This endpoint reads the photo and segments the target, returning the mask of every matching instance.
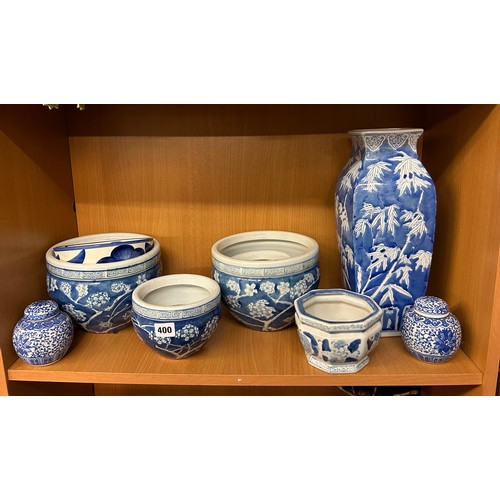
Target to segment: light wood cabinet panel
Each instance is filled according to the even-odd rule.
[[[95,394],[225,394],[299,391],[338,393],[337,385],[424,386],[427,394],[495,394],[500,350],[499,334],[500,294],[499,265],[500,227],[496,222],[500,192],[499,164],[500,106],[471,105],[257,105],[88,105],[83,112],[70,107],[50,111],[39,106],[0,106],[1,173],[14,179],[2,205],[9,221],[2,230],[2,271],[15,291],[4,305],[0,345],[6,377],[0,377],[0,390],[9,391],[9,381],[97,384]],[[463,348],[451,362],[435,366],[417,361],[406,352],[399,338],[383,339],[371,356],[370,363],[357,374],[329,375],[308,365],[294,328],[265,334],[246,329],[230,317],[225,308],[222,323],[202,352],[182,361],[163,359],[140,342],[131,327],[115,335],[99,335],[77,332],[72,349],[64,359],[50,367],[31,367],[17,359],[10,344],[11,330],[28,302],[46,294],[43,256],[48,246],[69,236],[111,231],[143,232],[155,236],[161,243],[165,274],[185,272],[210,275],[210,248],[217,239],[237,232],[259,229],[281,229],[307,234],[320,243],[321,288],[342,286],[336,241],[333,199],[336,180],[350,153],[350,141],[347,131],[353,128],[424,127],[420,148],[423,162],[435,181],[438,198],[436,241],[428,293],[444,298],[463,324]],[[51,167],[48,174],[41,174],[32,152],[37,151]],[[11,263],[3,259],[21,235],[21,250]],[[30,269],[17,276],[11,270],[23,259]],[[31,195],[25,204],[22,199],[26,189],[32,194],[39,185],[38,198]],[[19,138],[12,141],[11,127],[16,128]],[[34,213],[41,221],[33,224]],[[76,216],[71,208],[75,199]]]

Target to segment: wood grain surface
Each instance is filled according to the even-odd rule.
[[[67,131],[61,114],[41,107],[0,106],[0,172],[5,194],[2,204],[1,268],[10,292],[2,304],[0,343],[4,366],[12,380],[98,383],[100,393],[126,393],[128,385],[140,384],[135,393],[160,392],[159,385],[168,385],[172,394],[179,385],[196,386],[245,388],[301,387],[332,388],[336,385],[427,385],[430,393],[495,394],[500,350],[500,226],[497,221],[500,195],[500,106],[449,105],[321,105],[317,106],[169,105],[88,106],[84,112],[67,108]],[[335,234],[333,199],[336,180],[350,153],[349,128],[424,127],[423,141],[419,145],[423,162],[433,177],[438,195],[438,215],[435,246],[428,293],[445,298],[463,326],[463,347],[455,359],[443,365],[428,365],[412,358],[403,348],[400,339],[383,339],[366,367],[357,374],[332,376],[308,366],[293,327],[278,334],[258,334],[243,327],[230,317],[224,319],[216,335],[201,353],[181,362],[163,359],[142,344],[131,328],[116,335],[93,335],[80,332],[68,356],[51,367],[31,367],[16,359],[10,341],[12,329],[26,304],[45,294],[43,253],[52,243],[77,234],[72,208],[74,187],[79,235],[111,231],[130,231],[151,234],[161,242],[165,274],[184,272],[210,275],[210,249],[215,240],[236,232],[260,229],[281,229],[307,234],[320,243],[321,288],[342,286]],[[0,393],[6,391],[6,382],[0,374]],[[12,272],[20,262],[27,263],[20,273]]]
[[[0,105],[0,184],[2,192],[0,199],[0,275],[2,279],[2,299],[0,303],[0,354],[6,368],[17,359],[12,343],[12,332],[17,321],[22,317],[24,308],[33,301],[48,298],[45,281],[45,252],[53,244],[64,239],[77,235],[76,217],[73,208],[74,199],[69,150],[64,113],[49,110],[41,105]],[[0,393],[6,393],[8,387],[1,370],[0,375]]]
[[[295,386],[382,385],[476,385],[482,382],[482,374],[461,350],[454,359],[441,365],[424,363],[411,356],[404,347],[401,338],[384,338],[371,354],[369,364],[356,374],[329,374],[315,368],[308,364],[295,327],[291,327],[278,332],[257,332],[244,327],[228,314],[224,307],[223,317],[218,329],[200,352],[183,360],[174,360],[163,357],[142,342],[131,327],[116,334],[94,334],[79,332],[69,353],[59,362],[46,367],[33,367],[19,360],[8,370],[10,380],[65,382],[92,382],[98,384],[120,384],[220,386]]]
[[[499,268],[500,228],[499,220],[500,206],[500,106],[461,106],[454,108],[452,114],[449,107],[427,107],[427,121],[429,126],[424,134],[424,152],[425,164],[432,176],[436,185],[438,204],[436,238],[428,293],[444,298],[461,323],[463,332],[462,349],[484,373],[483,385],[479,392],[491,395],[495,394],[500,352],[499,344],[500,278]]]

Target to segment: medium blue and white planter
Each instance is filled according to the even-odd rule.
[[[459,350],[462,338],[461,326],[457,318],[449,310],[447,303],[442,299],[431,296],[424,296],[416,299],[414,305],[407,310],[403,317],[401,333],[405,347],[413,356],[422,361],[433,363],[442,363],[450,360]]]
[[[229,236],[218,241],[212,247],[212,276],[220,285],[223,300],[230,312],[239,322],[252,329],[260,331],[274,331],[283,329],[293,324],[295,311],[293,301],[308,291],[318,287],[320,277],[319,264],[319,246],[315,240],[307,236],[296,233],[281,231],[252,231]]]
[[[28,364],[41,366],[53,364],[63,358],[71,346],[74,335],[73,323],[68,315],[60,310],[56,302],[49,300],[41,300],[32,303],[25,308],[23,318],[16,323],[13,333],[13,344],[15,351],[20,358]]]
[[[95,333],[116,333],[131,324],[132,297],[133,290],[141,284],[153,278],[160,276],[162,272],[162,264],[159,242],[154,238],[153,249],[139,256],[123,261],[94,264],[84,264],[64,262],[54,257],[52,247],[46,252],[47,282],[47,288],[49,295],[72,319],[78,328]],[[75,238],[66,242],[78,242],[79,238]]]
[[[135,289],[132,296],[132,320],[133,326],[139,338],[148,346],[160,355],[175,359],[182,359],[199,352],[215,332],[221,317],[221,297],[219,285],[212,279],[204,276],[189,274],[174,274],[162,276],[144,283]]]
[[[401,319],[406,309],[413,305],[416,298],[425,294],[429,276],[433,250],[436,215],[436,192],[432,179],[417,155],[417,143],[423,129],[378,129],[373,130],[356,130],[349,132],[352,142],[352,155],[337,180],[335,202],[337,236],[344,286],[349,289],[368,296],[375,300],[384,310],[383,327],[383,336],[400,335]]]
[[[295,300],[295,318],[299,338],[304,349],[307,361],[313,366],[327,373],[354,373],[360,371],[369,361],[369,354],[377,345],[381,336],[383,311],[377,303],[370,298],[349,290],[339,289],[317,289],[309,292]]]

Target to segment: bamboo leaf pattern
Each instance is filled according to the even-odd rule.
[[[425,222],[425,218],[423,213],[419,211],[413,212],[404,209],[403,213],[402,220],[406,222],[403,226],[409,227],[410,231],[408,232],[407,237],[410,238],[414,235],[421,237],[428,232]]]
[[[409,298],[413,299],[412,295],[407,291],[401,287],[395,284],[389,284],[384,287],[385,292],[380,301],[381,305],[388,303],[388,304],[393,305],[395,301],[394,293],[395,291]]]
[[[365,234],[367,227],[371,228],[371,224],[370,223],[367,219],[363,218],[360,218],[356,223],[354,230],[355,236],[359,237]]]
[[[369,271],[373,269],[377,272],[381,270],[385,271],[387,268],[389,263],[397,259],[401,251],[401,249],[397,247],[388,247],[383,244],[379,244],[374,247],[374,251],[368,253],[369,258],[370,256],[371,263],[368,267]]]
[[[377,188],[383,184],[377,181],[381,180],[385,172],[390,172],[389,163],[383,161],[379,161],[367,167],[368,172],[364,180],[360,185],[361,188],[369,192],[375,192],[379,189]]]
[[[399,195],[402,196],[407,190],[410,194],[431,186],[431,182],[421,179],[424,177],[430,179],[429,175],[419,160],[411,157],[402,151],[398,151],[401,156],[391,158],[388,160],[398,162],[398,164],[395,168],[395,172],[399,174],[399,178],[396,182],[396,185],[399,191]]]
[[[408,288],[410,284],[410,276],[409,274],[411,270],[412,272],[412,267],[407,265],[405,265],[395,270],[395,277],[400,280],[399,281],[400,283],[406,285]]]
[[[422,272],[430,268],[432,257],[432,253],[427,251],[421,250],[419,250],[416,254],[412,254],[409,259],[414,259],[416,262],[416,266],[415,270],[418,270],[420,267]]]
[[[359,156],[354,157],[356,158],[351,158],[349,162],[345,168],[346,173],[342,178],[340,182],[340,190],[344,191],[348,191],[351,189],[354,182],[359,176],[362,164]]]

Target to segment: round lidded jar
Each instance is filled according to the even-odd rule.
[[[57,303],[52,300],[40,300],[30,304],[25,308],[23,317],[15,326],[13,334],[13,345],[17,355],[27,363],[33,365],[48,365],[59,361],[67,352],[73,340],[74,328],[70,317],[64,312],[60,310]]]
[[[462,338],[461,326],[458,320],[449,310],[447,303],[441,298],[430,296],[423,296],[416,299],[414,305],[404,313],[401,330],[402,339],[407,350],[419,360],[432,363],[442,363],[451,359],[459,349]]]

